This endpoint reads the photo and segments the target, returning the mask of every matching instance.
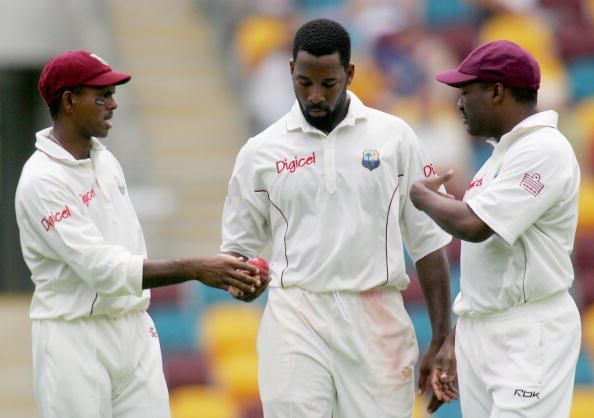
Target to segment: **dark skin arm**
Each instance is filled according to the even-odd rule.
[[[420,259],[416,263],[416,268],[421,286],[427,305],[432,328],[432,339],[429,347],[421,362],[418,389],[418,394],[423,394],[427,389],[431,389],[430,378],[435,357],[449,333],[451,327],[450,314],[451,299],[450,301],[449,267],[444,246]],[[444,402],[438,399],[432,394],[428,409],[432,413]]]
[[[441,177],[433,177],[420,180],[415,182],[412,186],[410,192],[410,197],[412,202],[416,208],[423,211],[435,221],[443,230],[456,237],[466,241],[475,242],[481,242],[493,235],[494,231],[475,214],[467,204],[462,201],[456,200],[450,196],[439,192],[439,187],[443,185],[451,179],[455,173],[451,170]]]
[[[253,294],[262,285],[258,275],[260,269],[234,257],[222,254],[213,257],[203,258],[191,258],[167,260],[145,260],[143,264],[143,289],[158,287],[180,283],[191,280],[196,280],[208,286],[225,290],[237,297],[242,297]]]
[[[245,302],[250,302],[254,300],[262,294],[267,288],[272,278],[269,275],[263,276],[260,271],[259,278],[259,285],[257,285],[254,291],[249,293],[245,292],[240,295],[236,295],[235,292],[236,289],[231,288],[228,290],[230,294],[236,298]],[[241,260],[246,261],[249,259],[242,254],[235,252],[227,252],[224,254],[227,254]]]

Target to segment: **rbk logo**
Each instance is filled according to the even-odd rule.
[[[519,389],[515,389],[514,393],[514,397],[531,398],[536,398],[540,400],[539,394],[541,394],[539,392],[525,391],[527,390]]]

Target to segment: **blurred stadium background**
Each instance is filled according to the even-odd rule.
[[[460,197],[475,170],[490,153],[485,143],[468,138],[456,112],[456,92],[433,81],[433,73],[456,65],[475,45],[504,37],[522,44],[540,60],[543,76],[539,106],[560,112],[560,127],[572,143],[581,162],[583,176],[579,226],[574,257],[576,279],[572,291],[582,313],[584,337],[577,372],[572,418],[594,418],[594,0],[51,0],[0,0],[0,219],[0,343],[0,417],[29,418],[38,416],[32,394],[30,328],[27,312],[32,287],[20,253],[13,206],[14,190],[23,163],[33,150],[34,132],[50,123],[36,89],[38,74],[49,58],[68,49],[90,49],[109,61],[115,69],[133,73],[132,83],[117,89],[119,108],[107,144],[124,166],[131,194],[143,224],[151,257],[210,255],[218,252],[220,214],[235,153],[246,139],[286,112],[294,100],[288,69],[292,34],[303,21],[317,17],[331,17],[343,23],[352,35],[356,77],[352,88],[367,104],[402,117],[410,123],[431,152],[437,169],[456,168],[457,176],[449,190]],[[255,337],[266,295],[252,305],[236,304],[225,294],[193,283],[154,291],[150,310],[159,332],[167,381],[170,389],[173,418],[261,418],[257,391]],[[411,268],[412,284],[404,295],[423,351],[431,338],[429,324],[418,282]],[[450,246],[453,294],[458,289],[458,242]],[[434,415],[439,418],[460,417],[459,403],[451,403]],[[425,418],[423,399],[417,401],[414,418]]]

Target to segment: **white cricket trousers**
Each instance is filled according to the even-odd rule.
[[[515,307],[478,319],[460,317],[457,322],[455,347],[462,414],[464,418],[569,418],[576,366],[581,342],[580,316],[574,301],[566,291],[543,300]]]
[[[72,320],[33,320],[32,329],[34,382],[36,400],[43,418],[169,418],[169,399],[163,372],[160,347],[153,321],[146,312],[137,312],[118,318],[97,317]]]
[[[418,347],[412,323],[404,308],[401,293],[395,288],[382,287],[359,293],[349,292],[314,293],[294,287],[270,289],[258,336],[259,376],[259,387],[265,418],[411,418],[414,399],[414,366],[418,357]]]

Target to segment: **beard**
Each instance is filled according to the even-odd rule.
[[[330,133],[337,124],[343,119],[346,114],[345,109],[347,98],[346,87],[340,95],[333,110],[328,107],[321,105],[310,105],[306,106],[299,102],[300,108],[304,117],[309,124],[321,131],[325,133]],[[312,110],[324,110],[328,113],[322,116],[312,116],[309,112]]]

